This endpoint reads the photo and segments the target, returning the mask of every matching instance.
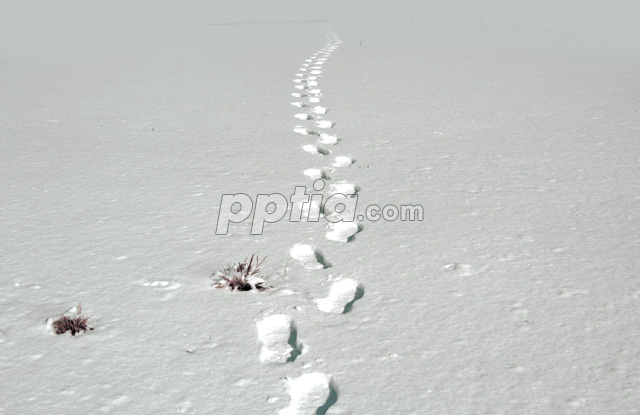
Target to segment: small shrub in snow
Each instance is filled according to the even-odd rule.
[[[265,291],[272,287],[265,286],[266,282],[260,272],[259,267],[266,259],[266,257],[261,260],[254,254],[249,258],[245,258],[245,260],[234,265],[223,269],[212,275],[220,280],[213,285],[217,288],[228,288],[232,290],[243,291],[249,291],[254,289],[258,291]]]
[[[93,330],[94,328],[89,325],[90,316],[86,316],[82,314],[81,304],[77,305],[77,312],[72,315],[65,314],[56,319],[51,322],[51,326],[56,335],[63,334],[69,331],[74,336],[78,333]]]

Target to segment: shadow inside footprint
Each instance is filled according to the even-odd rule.
[[[317,250],[314,252],[316,259],[316,261],[320,264],[322,265],[323,269],[326,269],[331,267],[331,264],[326,259],[323,255],[322,253]]]
[[[334,385],[331,381],[329,395],[326,402],[320,407],[316,410],[315,414],[318,415],[326,415],[327,412],[330,407],[337,402],[338,396],[338,394]]]
[[[364,287],[361,285],[359,285],[356,290],[355,296],[354,296],[353,300],[346,304],[342,313],[343,314],[345,314],[351,311],[353,304],[358,300],[364,296]]]
[[[288,340],[288,344],[292,347],[292,351],[290,356],[287,360],[287,362],[294,362],[297,357],[301,354],[302,344],[299,344],[297,340],[297,330],[295,326],[291,326],[290,336]]]
[[[356,235],[364,230],[364,225],[362,224],[358,224],[358,226],[357,230],[355,234],[350,236],[347,240],[347,242],[351,242],[355,241],[356,237]]]

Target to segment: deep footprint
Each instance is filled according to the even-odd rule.
[[[309,168],[311,169],[307,169],[302,173],[313,180],[323,179],[328,180],[330,179],[327,170],[319,168]]]
[[[356,194],[360,190],[359,186],[346,182],[339,182],[330,185],[328,191],[326,192],[329,197],[336,194],[340,194],[348,196]]]
[[[322,148],[315,145],[309,144],[310,145],[306,145],[302,146],[303,150],[310,153],[314,154],[327,155],[330,153],[328,150]]]
[[[291,400],[288,407],[280,410],[278,415],[325,415],[329,407],[333,405],[337,400],[338,396],[334,383],[331,377],[323,373],[317,372],[313,372],[304,374],[297,378],[293,379],[288,379],[288,387]]]
[[[300,262],[303,267],[307,269],[325,269],[331,266],[329,262],[324,257],[320,249],[312,245],[304,244],[295,244],[290,251],[290,256],[294,259]]]
[[[341,314],[348,313],[352,309],[353,303],[364,296],[364,288],[362,284],[355,280],[349,278],[345,278],[334,282],[328,296],[324,298],[316,299],[315,300],[317,308],[323,312],[335,314]]]
[[[361,229],[358,223],[354,220],[355,221],[342,221],[334,223],[331,223],[328,225],[329,229],[325,235],[328,240],[345,243],[353,240],[355,234],[357,234]]]
[[[304,127],[300,126],[296,126],[293,131],[300,134],[305,135],[319,135],[318,133],[314,131]]]
[[[335,123],[331,121],[327,120],[317,120],[315,123],[316,127],[324,129],[329,129],[334,127],[335,125]]]
[[[347,167],[353,164],[354,160],[350,157],[346,156],[337,156],[333,164],[333,167]]]
[[[293,362],[300,353],[301,345],[297,343],[297,331],[290,316],[279,314],[266,317],[257,322],[256,326],[261,347],[259,358],[261,362],[265,364],[274,363],[279,364],[289,362]]]
[[[335,145],[339,140],[336,136],[327,134],[325,133],[321,133],[319,138],[318,143],[322,144]]]

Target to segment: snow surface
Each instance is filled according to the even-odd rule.
[[[29,38],[28,47],[11,36],[0,37],[1,240],[0,252],[0,414],[194,413],[237,414],[315,413],[340,414],[637,414],[640,409],[640,278],[640,174],[640,83],[639,39],[549,31],[381,22],[377,23],[325,23],[168,27],[126,26],[90,37],[77,34]],[[263,235],[250,235],[251,221],[231,224],[229,235],[214,235],[221,194],[292,194],[295,186],[311,186],[303,171],[335,161],[330,183],[358,183],[358,211],[371,204],[422,204],[425,221],[369,221],[351,242],[326,240],[324,222],[267,222]],[[211,274],[254,253],[269,257],[262,267],[270,291],[233,292],[212,287]],[[283,339],[293,326],[305,353],[278,365],[260,363],[259,321],[271,315],[284,315],[293,323],[261,337]],[[293,115],[319,101],[332,115],[332,132],[341,138],[328,155],[301,150],[319,139],[312,120],[298,127]],[[360,282],[368,289],[346,314],[318,311],[314,298],[334,298],[331,275]],[[46,321],[80,302],[96,330],[76,337],[47,333]],[[323,98],[295,91],[293,77],[319,83]],[[295,343],[279,343],[285,351],[295,354]]]

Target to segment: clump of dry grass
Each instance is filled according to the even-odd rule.
[[[83,315],[82,312],[81,304],[78,304],[77,309],[77,315],[71,316],[66,314],[61,316],[52,322],[51,325],[56,335],[63,334],[69,330],[74,337],[77,333],[89,331],[95,329],[88,323],[91,317]]]
[[[249,291],[254,289],[258,291],[265,291],[271,288],[265,285],[264,277],[261,274],[259,268],[266,259],[265,256],[261,261],[255,253],[249,258],[245,258],[245,260],[234,265],[226,268],[213,274],[213,277],[219,278],[219,281],[213,284],[217,288],[228,288],[232,290],[243,291]]]

